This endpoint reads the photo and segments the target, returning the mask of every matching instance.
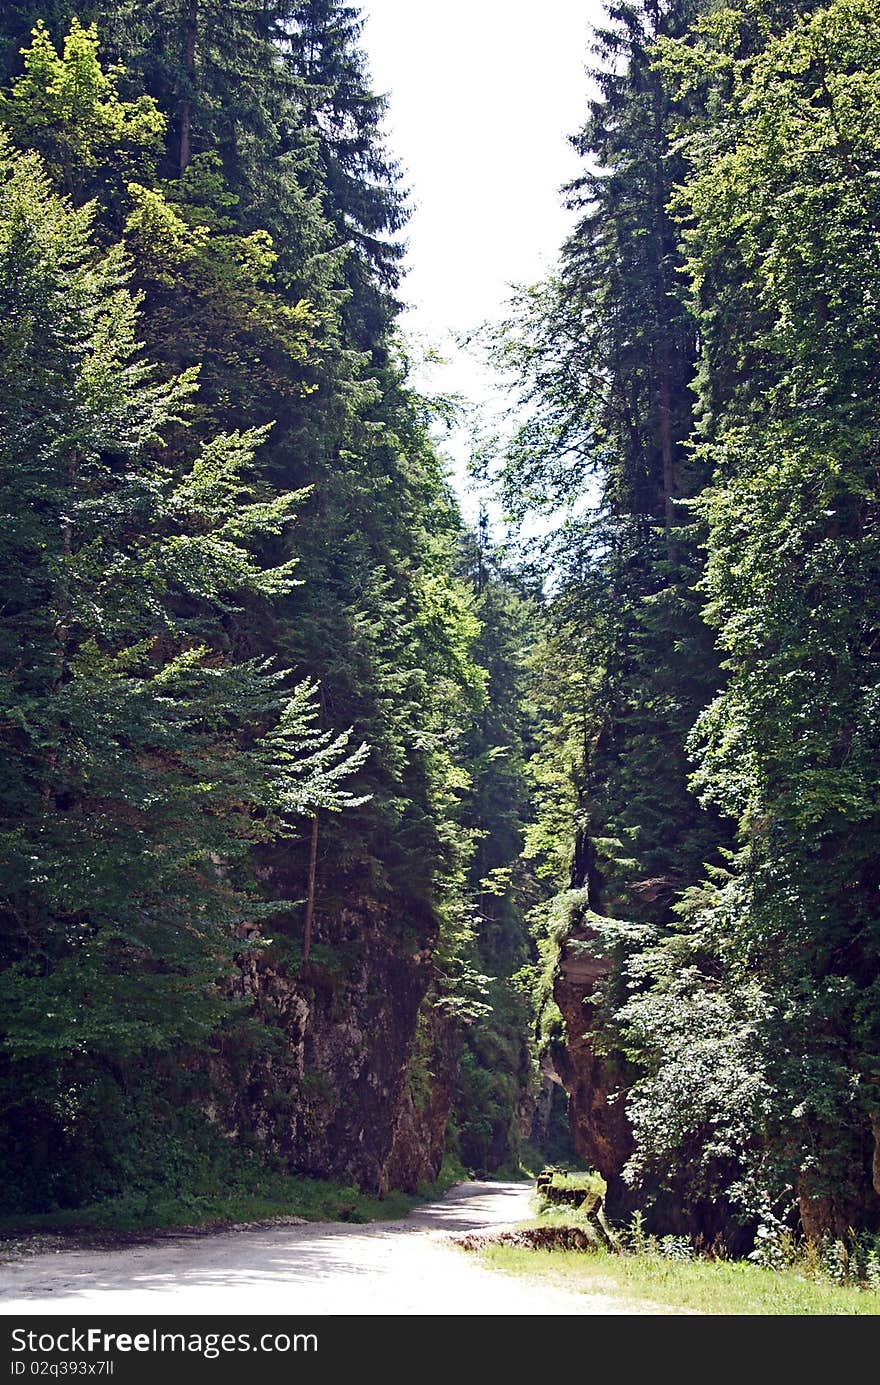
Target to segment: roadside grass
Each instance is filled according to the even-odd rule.
[[[494,1269],[520,1276],[537,1277],[567,1289],[587,1293],[605,1293],[656,1304],[658,1308],[677,1307],[709,1315],[880,1315],[880,1292],[807,1279],[790,1270],[769,1270],[741,1261],[681,1261],[650,1253],[616,1255],[600,1249],[592,1252],[532,1250],[508,1245],[489,1246],[478,1253],[485,1264]]]
[[[604,1196],[607,1185],[601,1175],[593,1171],[574,1171],[560,1170],[553,1172],[550,1187],[554,1189],[581,1192],[585,1195],[591,1193]]]
[[[79,1208],[0,1217],[0,1240],[10,1240],[30,1235],[72,1235],[83,1233],[135,1234],[141,1232],[202,1230],[282,1218],[355,1223],[402,1218],[413,1208],[446,1190],[457,1179],[442,1172],[437,1182],[411,1194],[393,1191],[383,1199],[338,1181],[263,1172],[248,1188],[221,1189],[207,1193],[162,1195],[161,1191],[130,1192]]]

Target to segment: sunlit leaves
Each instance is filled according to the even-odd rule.
[[[76,195],[88,194],[101,178],[111,177],[117,185],[125,176],[150,167],[158,155],[166,121],[151,98],[145,95],[130,103],[119,96],[120,69],[104,70],[98,56],[98,35],[94,26],[84,27],[74,18],[60,54],[56,49],[42,20],[33,31],[31,44],[24,54],[24,72],[13,84],[10,93],[0,95],[0,120],[10,129],[19,146],[37,148],[45,157],[50,171],[59,178],[65,190]]]

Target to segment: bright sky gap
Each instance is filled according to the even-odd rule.
[[[366,0],[364,43],[376,89],[389,95],[388,146],[402,164],[413,211],[407,231],[404,331],[424,348],[437,348],[448,364],[425,375],[425,387],[465,396],[489,418],[502,406],[498,385],[473,354],[460,349],[455,338],[502,314],[512,284],[536,282],[548,271],[572,221],[560,198],[560,187],[578,173],[579,161],[567,138],[583,125],[587,102],[590,26],[602,14],[598,0],[545,0],[539,14],[522,0],[447,0],[441,5],[399,0]],[[477,500],[465,490],[467,436],[459,431],[445,445],[467,517],[473,518]]]

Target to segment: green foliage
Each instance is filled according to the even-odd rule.
[[[521,853],[530,812],[527,764],[533,750],[529,711],[526,702],[528,649],[536,633],[536,608],[528,583],[493,554],[484,527],[466,542],[462,559],[474,588],[476,614],[481,622],[474,653],[486,675],[485,699],[466,737],[465,748],[471,776],[465,819],[474,841],[467,882],[473,906],[473,931],[466,950],[482,979],[482,1013],[471,1013],[462,1029],[462,1046],[454,1110],[459,1154],[466,1166],[480,1173],[518,1167],[521,1141],[533,1106],[535,1079],[529,998],[513,980],[532,956],[526,917],[536,886]]]
[[[162,438],[184,423],[195,382],[192,373],[165,382],[136,355],[136,303],[126,287],[126,261],[118,249],[99,255],[91,241],[91,209],[74,210],[53,192],[37,155],[16,155],[4,143],[0,171],[3,348],[2,465],[8,520],[3,540],[2,698],[5,751],[2,777],[3,931],[0,1000],[4,1015],[2,1086],[6,1118],[70,1130],[82,1121],[96,1067],[206,1038],[230,1004],[219,984],[245,945],[241,929],[279,907],[253,889],[246,863],[252,843],[291,834],[296,817],[357,802],[340,782],[364,763],[366,746],[350,755],[346,737],[315,730],[314,686],[292,682],[265,659],[237,660],[223,647],[222,620],[241,598],[271,599],[291,589],[293,562],[267,567],[250,547],[286,527],[301,494],[262,500],[252,472],[261,430],[216,437],[175,477]]]
[[[717,1230],[731,1205],[753,1226],[791,1217],[795,1203],[809,1234],[877,1221],[870,1169],[878,1090],[877,744],[877,251],[880,118],[876,2],[862,0],[785,7],[759,1],[710,7],[614,5],[595,46],[603,66],[580,146],[591,162],[570,193],[583,214],[554,280],[522,295],[498,351],[522,382],[530,416],[510,447],[500,481],[510,513],[565,511],[542,555],[551,580],[536,689],[540,750],[533,763],[537,812],[526,849],[562,894],[534,915],[545,964],[536,979],[547,1013],[546,1043],[559,1043],[551,995],[557,945],[573,960],[585,948],[602,974],[589,996],[592,1052],[627,1081],[626,1107],[636,1149],[626,1172],[659,1217]]]
[[[140,1164],[127,1191],[72,1209],[0,1217],[0,1239],[57,1234],[87,1239],[89,1233],[101,1233],[102,1243],[113,1233],[121,1233],[120,1244],[126,1244],[129,1235],[165,1229],[220,1228],[235,1224],[296,1219],[358,1223],[404,1217],[421,1199],[398,1191],[381,1200],[343,1182],[288,1174],[271,1166],[258,1153],[225,1149],[216,1135],[208,1141],[187,1122],[181,1130],[181,1149],[187,1160],[182,1178],[169,1159],[159,1170],[155,1186],[146,1185]]]
[[[34,1162],[34,1185],[8,1194],[29,1206],[119,1193],[151,1160],[139,1130],[119,1134],[122,1162],[88,1132],[118,1091],[145,1091],[144,1054],[168,1055],[156,1101],[165,1099],[176,1061],[216,1074],[237,1062],[236,1080],[263,1082],[252,1101],[274,1111],[278,1096],[247,1067],[256,1039],[235,969],[298,971],[308,868],[302,821],[321,812],[311,961],[342,1003],[369,928],[372,947],[436,956],[438,1004],[463,1017],[481,1014],[481,974],[471,961],[462,739],[483,697],[484,676],[472,657],[478,626],[468,588],[454,576],[460,523],[431,440],[431,406],[409,387],[406,362],[390,335],[402,202],[378,132],[383,102],[371,93],[357,44],[358,22],[345,6],[140,2],[86,7],[97,31],[53,6],[19,59],[3,54],[12,78],[0,116],[21,159],[8,152],[4,433],[10,517],[2,650],[9,744],[2,807],[10,891],[2,947],[7,1060],[1,1079],[9,1132],[3,1163]],[[1,36],[20,43],[38,19],[24,3],[3,14]],[[236,1091],[207,1082],[191,1098],[215,1110],[220,1129]],[[283,1016],[258,1005],[259,1043],[284,1049]],[[272,916],[270,947],[260,925]]]
[[[601,1176],[594,1172],[582,1172],[566,1170],[554,1169],[551,1177],[550,1188],[581,1192],[585,1195],[589,1194],[604,1195],[606,1186]]]
[[[490,1247],[480,1257],[492,1268],[586,1294],[611,1295],[617,1306],[622,1302],[643,1312],[676,1310],[713,1315],[812,1316],[880,1314],[880,1298],[875,1291],[806,1278],[800,1268],[783,1274],[739,1261],[708,1261],[664,1252],[657,1242],[638,1254],[618,1255],[600,1249],[589,1253],[567,1250],[530,1250],[507,1246]],[[682,1250],[678,1237],[662,1238],[668,1251]]]
[[[536,750],[529,765],[535,805],[524,848],[535,872],[558,897],[537,906],[531,919],[542,958],[534,980],[541,1039],[561,1070],[566,1066],[562,1017],[554,997],[560,947],[573,959],[582,947],[590,948],[596,971],[589,1026],[596,1055],[608,1059],[614,1084],[627,1066],[619,1009],[628,997],[627,962],[647,941],[674,929],[677,894],[695,884],[725,835],[716,815],[703,809],[690,790],[687,742],[695,719],[719,684],[718,660],[701,613],[699,534],[682,502],[700,489],[706,467],[688,451],[695,344],[692,324],[679,293],[683,258],[667,203],[683,167],[681,153],[669,144],[677,113],[652,63],[656,38],[685,30],[691,6],[615,5],[595,40],[597,93],[576,144],[585,158],[585,173],[567,190],[579,223],[563,249],[558,276],[521,297],[497,344],[500,364],[514,375],[528,418],[511,442],[499,479],[507,509],[517,518],[538,507],[554,518],[553,528],[531,552],[548,590],[528,694],[534,717]]]
[[[283,49],[287,69],[300,86],[304,124],[316,147],[323,207],[339,242],[349,248],[342,266],[349,295],[343,307],[343,320],[357,347],[375,354],[384,331],[400,306],[390,295],[399,284],[403,245],[395,237],[407,221],[408,211],[399,186],[399,168],[386,152],[381,128],[387,101],[371,89],[363,55],[358,46],[363,24],[358,8],[341,0],[295,0],[285,5]]]
[[[47,167],[64,192],[81,197],[100,189],[106,198],[118,197],[124,179],[138,177],[155,165],[165,128],[165,119],[149,95],[129,103],[119,97],[120,68],[103,69],[98,56],[98,36],[95,26],[84,27],[74,18],[60,54],[56,49],[42,20],[34,27],[31,44],[23,54],[24,69],[7,94],[0,95],[0,119],[20,146],[37,149],[46,159]]]
[[[526,845],[540,872],[558,887],[588,888],[592,908],[603,915],[666,922],[677,891],[695,881],[719,831],[688,794],[687,735],[718,677],[717,664],[693,589],[700,563],[680,499],[698,488],[701,474],[684,447],[690,426],[689,378],[693,368],[693,329],[676,294],[681,257],[666,203],[681,167],[680,154],[667,148],[674,110],[651,66],[652,45],[658,35],[682,30],[689,7],[616,6],[608,28],[596,34],[599,93],[577,145],[592,164],[568,192],[582,219],[563,251],[559,278],[528,295],[501,338],[500,360],[526,382],[522,396],[531,416],[514,440],[501,476],[502,491],[513,514],[538,506],[563,513],[541,557],[551,582],[542,642],[536,653],[533,698],[539,718],[538,752],[531,767],[538,811]]]
[[[658,1128],[658,1101],[686,1113],[685,1127],[660,1159],[666,1168],[690,1147],[695,1166],[716,1160],[715,1176],[767,1226],[797,1195],[805,1224],[838,1231],[871,1215],[869,1116],[878,1075],[877,766],[875,641],[879,566],[875,533],[877,201],[874,172],[880,150],[876,7],[842,0],[763,34],[757,51],[742,55],[742,32],[753,16],[733,8],[705,21],[689,44],[664,49],[664,62],[679,80],[702,82],[714,96],[710,131],[697,121],[687,143],[692,172],[678,195],[693,304],[703,343],[701,453],[715,478],[696,507],[706,527],[707,618],[716,627],[730,682],[697,719],[691,744],[699,759],[694,787],[737,822],[741,845],[726,874],[684,906],[687,935],[668,959],[655,958],[660,996],[634,998],[627,1013],[655,1056],[633,1107],[642,1129]],[[710,1098],[713,1083],[697,1071],[706,1060],[722,1080]]]
[[[876,0],[811,3],[615,3],[596,39],[595,95],[577,141],[586,169],[567,191],[578,220],[551,281],[521,292],[495,346],[528,411],[501,467],[501,493],[510,516],[552,515],[552,527],[513,568],[462,529],[431,435],[438,408],[417,394],[393,329],[405,207],[359,44],[361,18],[344,0],[90,3],[79,22],[61,0],[41,15],[25,0],[0,15],[6,88],[0,96],[0,458],[8,518],[0,542],[0,794],[3,1167],[25,1170],[6,1194],[21,1209],[168,1190],[188,1198],[218,1152],[198,1121],[211,1096],[208,1069],[285,1043],[282,1023],[232,1000],[230,979],[260,951],[289,978],[300,968],[306,896],[314,966],[341,1007],[366,940],[419,966],[432,1003],[462,1040],[455,1118],[458,1158],[482,1171],[515,1165],[537,1078],[529,1032],[562,1060],[557,958],[591,961],[590,1037],[595,1061],[622,1082],[634,1147],[627,1174],[670,1225],[726,1230],[734,1213],[782,1247],[795,1206],[831,1265],[848,1228],[878,1221],[869,1168],[880,1111],[877,738],[877,395],[880,64]],[[298,1092],[260,1091],[278,1129],[298,1099],[314,1125],[336,1099],[313,1073]],[[427,1111],[434,1077],[421,1032],[409,1086]],[[314,872],[301,825],[323,808]],[[180,1114],[180,1065],[191,1064],[193,1120]],[[118,1149],[100,1133],[117,1113]]]

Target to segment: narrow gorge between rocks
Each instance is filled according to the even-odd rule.
[[[554,0],[545,16],[495,1],[410,8],[395,0],[9,0],[0,9],[0,1198],[1,1291],[34,1310],[214,1312],[235,1301],[326,1312],[337,1294],[357,1313],[875,1312],[880,1286],[880,78],[879,0]],[[551,267],[502,289],[486,322],[471,291],[539,219],[548,102],[565,83],[574,30],[587,68],[561,201],[566,227]],[[505,1243],[474,1254],[443,1241],[444,1227],[588,1220],[605,1237],[592,1269]],[[455,318],[447,349],[424,332],[427,287]],[[526,1193],[541,1169],[569,1210]],[[371,77],[372,62],[399,64],[388,97]]]

